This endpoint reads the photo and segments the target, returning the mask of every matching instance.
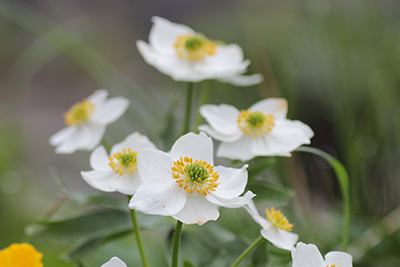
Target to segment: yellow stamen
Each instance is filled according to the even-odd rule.
[[[114,171],[122,176],[124,173],[129,174],[133,174],[136,170],[137,172],[137,157],[138,151],[133,151],[129,148],[128,148],[113,154],[113,155],[109,157],[110,164],[109,162],[109,164]]]
[[[23,243],[19,244],[12,244],[7,248],[0,251],[0,266],[3,267],[43,267],[42,258],[43,254],[39,252],[31,245],[27,243]]]
[[[334,264],[330,266],[331,267],[335,267],[335,264]],[[328,264],[326,267],[329,267],[329,266]],[[342,267],[340,266],[339,266],[337,267]]]
[[[242,110],[237,119],[238,126],[246,135],[253,136],[257,136],[264,135],[268,133],[272,130],[275,125],[275,119],[274,115],[270,114],[266,114],[258,111]]]
[[[195,33],[197,34],[188,34],[179,36],[174,44],[175,50],[179,58],[184,59],[191,61],[196,61],[204,59],[205,56],[210,56],[215,54],[217,48],[216,44],[212,41],[208,40],[206,37],[201,34]]]
[[[290,224],[287,218],[282,214],[280,210],[275,210],[272,206],[271,210],[267,209],[266,210],[267,216],[268,214],[267,218],[274,226],[287,231],[292,231],[293,224]]]
[[[214,167],[205,161],[199,160],[194,160],[188,157],[180,157],[180,160],[174,161],[174,165],[175,166],[171,167],[172,172],[172,176],[176,181],[179,185],[182,188],[190,194],[196,192],[205,196],[209,194],[211,191],[215,191],[219,184],[217,181],[219,178],[219,174],[216,172],[214,172]]]
[[[85,99],[81,102],[77,103],[70,108],[64,115],[65,120],[65,124],[69,126],[74,125],[79,125],[89,120],[93,113],[95,108],[94,104],[89,101]]]

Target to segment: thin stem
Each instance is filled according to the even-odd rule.
[[[101,143],[105,148],[107,151],[111,151],[111,146],[109,142],[103,137],[101,141]]]
[[[140,233],[140,229],[137,221],[136,212],[134,209],[131,209],[130,212],[134,230],[141,258],[143,266],[144,267],[149,267],[149,265],[145,252],[143,244]],[[128,195],[128,200],[132,198],[132,196]]]
[[[186,108],[184,126],[184,134],[188,133],[190,131],[190,127],[191,109],[192,103],[193,87],[194,83],[193,82],[189,82],[188,84],[187,91]]]
[[[347,248],[349,243],[350,216],[350,205],[351,205],[350,201],[349,180],[348,174],[345,168],[342,163],[335,158],[328,154],[318,149],[310,147],[305,147],[303,146],[296,149],[296,151],[307,152],[321,157],[328,161],[328,162],[332,167],[338,179],[340,186],[343,199],[343,223],[342,246],[342,250],[347,252]]]
[[[174,236],[173,246],[172,255],[172,260],[171,267],[178,267],[178,259],[180,240],[183,223],[178,220],[176,226]]]
[[[235,267],[238,266],[241,261],[258,245],[264,240],[265,240],[263,236],[261,236],[257,239],[244,251],[242,253],[236,260],[231,267]]]

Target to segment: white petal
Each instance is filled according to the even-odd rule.
[[[187,192],[181,188],[175,183],[172,184],[164,182],[161,180],[150,180],[142,183],[131,200],[130,199],[129,208],[137,210],[142,212],[146,214],[150,214],[166,216],[170,216],[176,214],[181,211],[186,202]]]
[[[252,151],[252,144],[251,137],[247,136],[248,135],[243,135],[239,140],[232,142],[224,142],[219,145],[217,152],[217,156],[230,159],[238,159],[242,161],[246,161],[251,159],[256,156]]]
[[[252,75],[239,75],[227,76],[219,79],[219,81],[234,84],[232,85],[244,87],[247,86],[252,86],[261,83],[264,79],[263,75],[261,74],[254,74]]]
[[[240,169],[229,168],[221,166],[217,166],[214,168],[217,173],[218,171],[219,177],[218,182],[219,184],[215,191],[212,192],[213,195],[224,199],[231,199],[236,197],[243,193],[247,183],[248,177],[247,169],[248,165],[246,164]]]
[[[169,155],[161,151],[152,149],[145,148],[141,150],[137,157],[138,165],[138,169],[139,175],[142,181],[154,180],[155,182],[168,183],[175,185],[175,181],[172,177],[172,172],[170,168],[174,166]]]
[[[289,250],[289,251],[293,249],[298,239],[298,235],[287,231],[284,231],[273,226],[268,229],[262,229],[261,232],[262,236],[268,240],[277,247],[282,249]]]
[[[226,135],[219,132],[215,130],[208,125],[200,125],[198,128],[199,130],[204,132],[213,138],[220,141],[225,142],[233,142],[239,139],[243,134],[240,132],[239,132],[235,135]]]
[[[90,166],[95,170],[111,170],[111,166],[110,168],[109,163],[110,162],[108,158],[108,154],[106,150],[103,146],[99,146],[93,151],[90,157]]]
[[[172,216],[174,218],[180,221],[185,224],[197,224],[201,225],[205,223],[210,220],[216,220],[219,216],[219,212],[215,205],[209,202],[203,195],[196,193],[191,193],[193,194],[188,194],[185,206],[183,208],[180,212]]]
[[[106,100],[108,95],[108,91],[104,89],[100,89],[102,90],[96,90],[92,95],[87,98],[88,101],[94,104],[96,109],[99,108],[104,105],[104,104]]]
[[[177,37],[182,35],[189,34],[193,34],[194,32],[192,29],[184,25],[171,22],[168,20],[160,17],[154,16],[152,20],[154,24],[150,30],[149,39],[150,45],[156,50],[162,53],[175,53],[174,44],[177,40]]]
[[[123,194],[129,195],[133,195],[137,190],[139,186],[142,182],[139,176],[137,171],[132,174],[128,174],[118,175],[118,177],[112,181],[111,181],[110,185],[114,188],[119,192]]]
[[[114,258],[111,258],[108,262],[104,263],[101,267],[127,267],[127,265],[121,260],[117,257],[112,257]]]
[[[117,144],[112,147],[111,151],[111,155],[112,155],[117,152],[122,151],[125,147],[125,149],[129,148],[134,151],[139,151],[142,149],[146,148],[157,149],[155,145],[145,136],[137,132],[134,132],[125,138],[122,142]]]
[[[257,209],[252,200],[245,206],[245,208],[256,222],[260,224],[264,229],[268,229],[273,226],[272,225],[270,222],[259,214]]]
[[[120,174],[116,174],[113,170],[107,171],[103,171],[93,170],[91,171],[81,171],[81,175],[84,180],[90,185],[95,188],[102,191],[109,192],[114,192],[116,191],[114,187],[112,187],[110,183]]]
[[[233,106],[224,104],[218,105],[220,106],[214,105],[204,105],[200,107],[200,114],[203,116],[213,129],[218,132],[228,136],[235,136],[241,135],[242,132],[238,126],[237,120],[239,115],[240,115],[240,111]]]
[[[252,151],[255,155],[264,156],[285,156],[290,157],[291,155],[288,150],[281,150],[281,146],[276,146],[269,138],[268,140],[268,135],[264,136],[259,136],[251,137],[252,139]]]
[[[70,136],[68,140],[64,140],[64,142],[59,145],[55,150],[56,154],[57,153],[67,154],[72,153],[79,149],[84,149],[91,150],[86,148],[93,142],[92,130],[87,124],[83,124],[78,127],[77,127],[75,132]]]
[[[245,195],[241,197],[237,197],[230,199],[228,199],[220,198],[214,195],[213,192],[206,196],[207,200],[217,205],[228,208],[235,208],[242,207],[251,201],[252,198],[256,196],[255,194],[250,191],[248,191]]]
[[[307,137],[311,139],[314,135],[314,133],[312,129],[307,125],[300,121],[294,120],[296,121],[291,121],[293,125],[295,125],[303,130],[303,131]]]
[[[201,73],[209,73],[217,77],[231,76],[245,71],[250,62],[249,60],[243,61],[243,52],[241,48],[236,44],[232,44],[228,45],[217,46],[216,54],[209,56],[205,57],[204,60],[197,62],[193,66],[195,71]]]
[[[296,249],[292,251],[293,267],[326,267],[323,259],[317,247],[313,244],[308,244],[308,245],[301,242],[300,242],[296,244]]]
[[[195,160],[203,160],[207,162],[213,166],[213,143],[211,138],[204,133],[200,132],[200,134],[189,133],[185,135],[180,137],[175,143],[172,148],[170,154],[173,161],[177,160],[181,157],[189,157]]]
[[[81,125],[84,127],[87,127],[91,133],[91,137],[90,142],[89,142],[81,147],[81,149],[88,150],[92,150],[97,146],[100,144],[102,138],[103,138],[106,128],[106,126],[96,123],[88,121],[85,125]]]
[[[260,111],[266,114],[270,114],[274,115],[277,120],[282,120],[286,119],[287,112],[288,106],[287,100],[283,98],[268,98],[263,100],[262,100],[252,105],[249,109],[249,110],[254,111]]]
[[[329,253],[325,255],[325,265],[329,266],[336,265],[334,266],[347,267],[352,267],[352,256],[349,254],[344,252],[340,252],[334,251],[333,252],[329,252]]]
[[[263,136],[270,149],[280,155],[283,153],[289,153],[303,144],[310,144],[310,139],[302,126],[299,127],[300,123],[299,121],[295,122],[288,120],[282,121],[277,121],[275,127],[268,134]],[[261,151],[254,151],[258,149],[253,145],[253,152],[260,154]]]
[[[106,125],[115,121],[122,116],[125,111],[126,111],[130,101],[125,98],[121,97],[115,97],[107,100],[104,105],[95,110],[95,112],[91,118],[90,119],[90,120],[98,123],[104,125]]]
[[[77,129],[77,126],[73,125],[74,126],[69,126],[62,129],[50,137],[49,142],[52,146],[56,146],[60,144],[69,140],[75,133]]]

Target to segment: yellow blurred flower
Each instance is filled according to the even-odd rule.
[[[0,266],[3,267],[43,267],[42,258],[43,254],[39,252],[31,245],[27,243],[23,243],[19,244],[14,243],[7,248],[0,251]]]

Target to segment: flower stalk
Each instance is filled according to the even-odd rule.
[[[140,254],[143,266],[144,267],[149,267],[149,265],[145,252],[143,244],[140,233],[140,229],[137,221],[136,212],[134,209],[130,209],[130,212],[134,230],[136,239]],[[128,196],[128,200],[129,200],[133,197],[129,195]]]
[[[241,261],[255,248],[264,240],[265,240],[263,236],[261,236],[257,239],[244,251],[242,253],[236,260],[231,267],[235,267],[238,266]]]
[[[172,256],[172,260],[171,267],[178,267],[178,260],[179,250],[180,240],[182,228],[183,223],[181,221],[177,220],[176,228],[175,229],[173,245]]]
[[[193,82],[189,82],[188,85],[187,90],[186,109],[185,114],[184,129],[183,134],[185,134],[189,132],[190,130],[190,123],[192,103],[193,93],[193,88],[194,84]]]

